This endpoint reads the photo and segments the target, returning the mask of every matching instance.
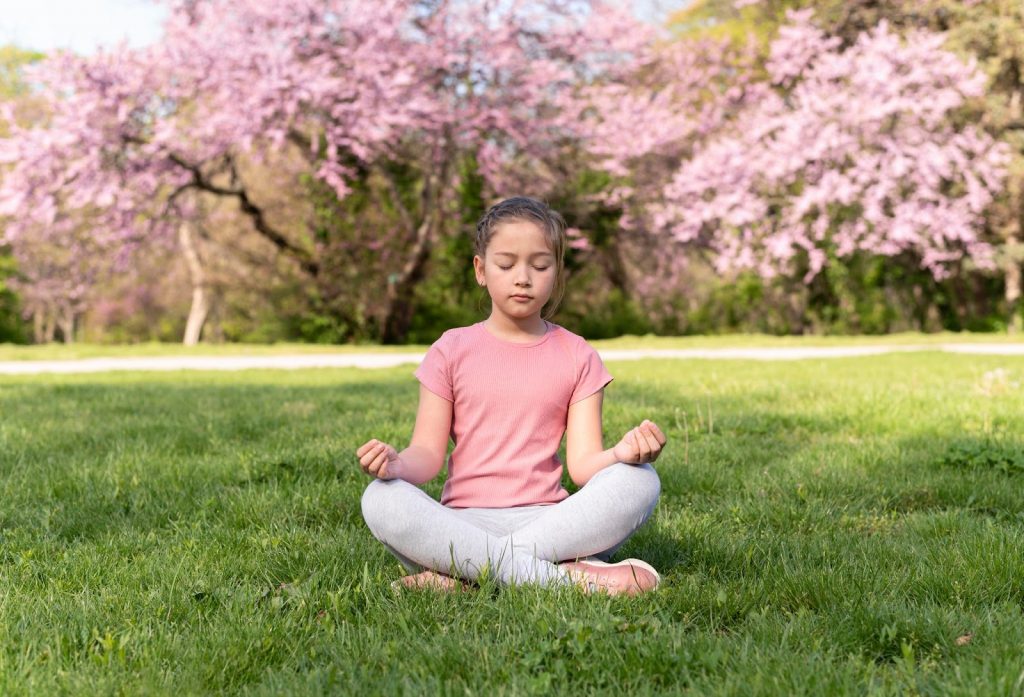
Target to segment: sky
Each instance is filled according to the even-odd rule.
[[[47,52],[62,48],[83,54],[93,53],[99,45],[110,46],[126,39],[133,47],[153,43],[160,36],[162,20],[166,13],[166,9],[152,0],[0,0],[0,44],[13,44],[19,47]]]
[[[160,37],[162,20],[167,10],[154,0],[0,0],[0,45],[13,44],[19,47],[47,52],[62,48],[82,54],[91,54],[100,46],[110,46],[126,39],[131,46],[142,46],[156,41]],[[685,4],[685,0],[631,0],[634,12],[646,21],[657,21],[668,10]]]

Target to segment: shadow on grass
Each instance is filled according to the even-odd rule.
[[[170,379],[22,383],[0,394],[0,408],[5,414],[0,469],[11,503],[0,519],[0,527],[40,528],[63,540],[100,537],[123,527],[143,532],[199,518],[223,520],[233,525],[272,524],[291,515],[287,508],[306,497],[305,525],[362,526],[357,504],[366,480],[355,464],[354,449],[371,437],[399,444],[407,442],[415,419],[417,387],[404,371],[324,385],[226,381],[175,383]],[[623,385],[614,394],[615,409],[605,415],[606,442],[648,417],[662,424],[671,442],[657,465],[667,501],[706,497],[734,486],[750,474],[795,457],[813,438],[828,437],[845,428],[848,418],[840,413],[827,418],[770,408],[775,396],[749,391],[743,398],[715,397],[688,400],[670,392]],[[663,567],[670,568],[684,558],[684,544],[652,528],[632,542]],[[436,496],[437,481],[426,488]],[[328,502],[325,491],[338,498]]]
[[[311,496],[319,503],[325,490],[340,497],[309,524],[351,524],[365,476],[358,470],[353,453],[358,445],[373,436],[395,441],[408,438],[415,412],[416,388],[405,378],[322,386],[246,384],[89,383],[25,385],[0,393],[0,409],[5,415],[0,438],[0,484],[7,495],[0,528],[22,527],[67,539],[93,538],[123,527],[142,532],[204,517],[222,517],[249,501],[268,497],[282,503]],[[267,511],[267,523],[288,515],[289,511]]]

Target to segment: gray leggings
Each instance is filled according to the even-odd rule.
[[[411,572],[429,569],[470,580],[477,580],[486,567],[498,583],[551,585],[566,583],[569,577],[555,562],[593,556],[606,559],[651,516],[660,492],[659,477],[649,463],[637,466],[618,463],[599,471],[576,493],[556,504],[498,509],[445,507],[414,485],[402,480],[373,480],[362,496],[362,514],[373,535]]]

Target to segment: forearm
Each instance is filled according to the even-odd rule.
[[[570,477],[576,485],[581,486],[585,485],[596,473],[618,461],[614,454],[613,448],[601,451],[597,451],[584,455],[579,456],[569,467]]]
[[[411,445],[397,454],[399,458],[389,466],[388,475],[392,478],[398,478],[413,484],[419,485],[427,482],[434,478],[440,472],[444,458],[424,447],[415,445]]]

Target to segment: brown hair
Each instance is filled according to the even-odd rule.
[[[543,318],[548,319],[554,315],[565,293],[564,255],[567,242],[566,223],[560,214],[541,201],[530,197],[519,196],[506,199],[490,207],[477,224],[474,243],[474,250],[477,255],[484,259],[486,250],[499,225],[505,223],[518,221],[535,223],[545,234],[555,260],[556,270],[556,281],[551,297],[545,307]]]

